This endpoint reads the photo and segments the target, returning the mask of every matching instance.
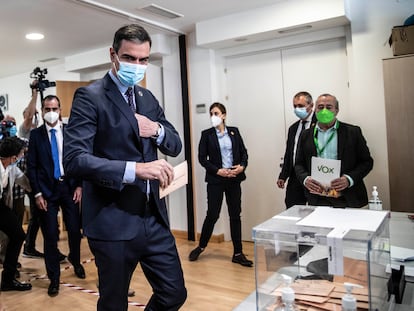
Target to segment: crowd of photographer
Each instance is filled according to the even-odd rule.
[[[19,269],[22,265],[17,261],[24,241],[25,241],[23,256],[33,258],[44,258],[44,254],[36,250],[35,246],[36,238],[40,225],[40,221],[36,206],[34,194],[27,173],[27,158],[29,142],[31,131],[39,127],[39,114],[36,108],[39,93],[43,102],[43,91],[50,86],[55,86],[55,83],[44,79],[47,70],[36,67],[30,77],[34,79],[30,85],[32,96],[30,102],[23,112],[23,122],[18,128],[14,116],[6,114],[0,109],[0,225],[0,262],[3,266],[0,291],[25,291],[31,289],[31,284],[16,280],[20,277]],[[26,209],[25,202],[26,194],[29,199],[30,205],[30,217],[26,234],[22,228],[24,214]],[[63,261],[67,257],[58,250],[58,260]]]

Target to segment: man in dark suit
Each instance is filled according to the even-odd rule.
[[[361,207],[367,205],[368,199],[366,188],[363,179],[371,170],[373,166],[373,160],[371,156],[365,139],[359,127],[338,121],[336,117],[339,110],[339,105],[335,96],[328,94],[323,94],[318,97],[315,107],[315,113],[318,121],[315,127],[305,130],[301,136],[297,151],[295,166],[296,174],[299,180],[307,189],[307,198],[310,205],[320,206],[347,207]],[[333,179],[328,187],[328,189],[318,181],[311,177],[311,165],[312,157],[318,157],[324,159],[333,159],[341,161],[339,178]]]
[[[60,207],[62,209],[63,217],[68,236],[69,252],[68,259],[74,267],[75,274],[80,278],[85,278],[85,272],[80,262],[80,243],[81,239],[80,224],[80,214],[79,203],[81,199],[82,191],[80,181],[66,176],[62,164],[63,132],[64,128],[60,120],[60,102],[57,96],[49,95],[42,100],[42,114],[44,121],[43,125],[31,131],[27,159],[27,173],[31,184],[40,221],[40,225],[44,239],[44,252],[47,274],[50,280],[48,295],[54,297],[59,293],[60,271],[60,253],[57,246],[59,235],[57,216]]]
[[[88,238],[89,245],[95,258],[99,276],[99,291],[98,310],[127,310],[128,304],[127,296],[130,280],[139,261],[142,269],[153,289],[153,294],[144,310],[178,310],[184,302],[187,294],[184,283],[183,273],[174,238],[170,230],[165,201],[159,197],[159,188],[168,186],[173,181],[173,168],[166,160],[157,158],[157,150],[169,156],[176,156],[180,153],[182,146],[179,135],[171,123],[166,120],[164,113],[157,100],[149,90],[135,85],[143,79],[150,54],[151,38],[144,28],[135,24],[122,27],[115,33],[113,45],[109,50],[112,68],[103,78],[86,87],[79,88],[75,94],[69,123],[65,132],[64,161],[66,173],[83,179],[83,203],[82,216],[84,233]]]
[[[294,113],[300,119],[289,127],[285,153],[283,160],[283,165],[277,181],[277,185],[280,189],[284,189],[286,181],[288,180],[286,191],[285,200],[286,208],[289,208],[294,205],[302,205],[306,204],[305,190],[302,184],[297,179],[294,169],[294,161],[297,148],[297,145],[301,132],[315,125],[316,121],[316,117],[313,113],[313,101],[312,96],[307,92],[303,91],[297,93],[293,98]]]

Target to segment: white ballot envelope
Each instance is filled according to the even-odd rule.
[[[313,156],[311,160],[311,177],[316,180],[324,186],[325,190],[319,195],[332,196],[336,197],[340,194],[333,190],[335,189],[330,189],[331,181],[335,179],[340,177],[341,162],[340,160],[328,159]]]
[[[183,161],[183,162],[174,167],[174,178],[170,185],[167,187],[163,189],[160,186],[160,198],[162,198],[180,188],[188,183],[188,168],[187,161]]]
[[[319,182],[324,186],[329,187],[332,180],[340,177],[341,160],[327,159],[313,156],[311,160],[311,177]]]

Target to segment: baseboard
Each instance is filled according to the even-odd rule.
[[[179,230],[171,230],[173,234],[176,239],[187,239],[188,235],[187,231]],[[224,242],[224,234],[220,234],[216,235],[213,234],[210,239],[209,242],[210,243],[219,243]],[[201,239],[200,238],[200,233],[197,233],[197,240]]]

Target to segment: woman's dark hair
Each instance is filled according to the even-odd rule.
[[[217,107],[220,110],[222,114],[226,114],[226,109],[224,105],[218,102],[215,102],[210,106],[209,110],[210,112],[213,108]]]

